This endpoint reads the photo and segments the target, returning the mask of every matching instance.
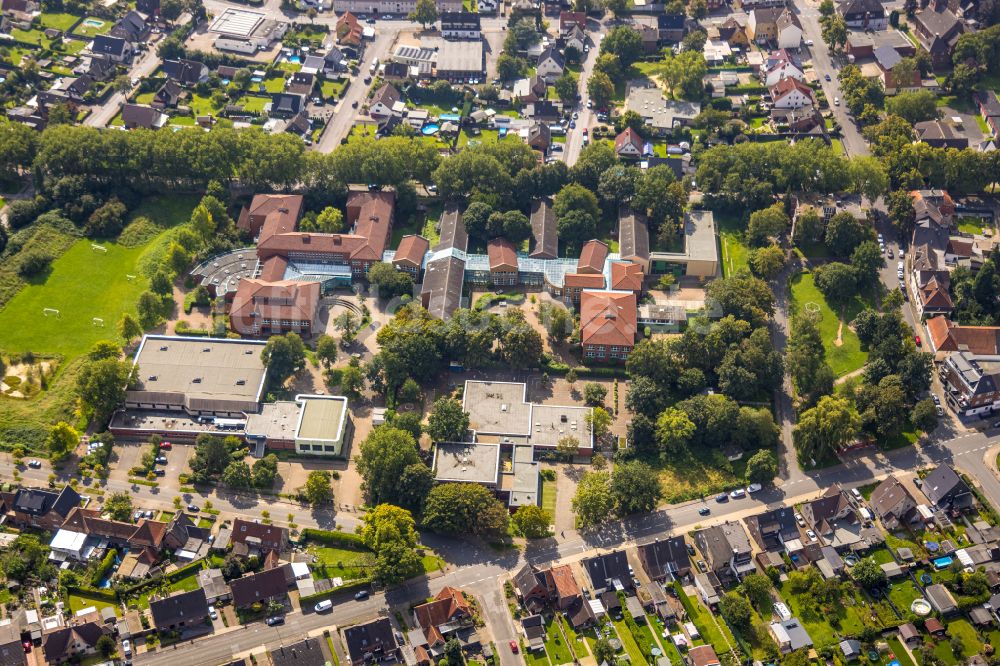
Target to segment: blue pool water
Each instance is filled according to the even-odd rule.
[[[953,558],[949,556],[940,557],[933,560],[933,563],[936,569],[942,569],[946,568],[952,564]]]
[[[300,64],[302,59],[298,56],[290,56],[286,59],[291,63]]]
[[[501,127],[498,132],[498,137],[502,138],[506,136],[509,129],[505,127]]]
[[[436,134],[440,129],[439,125],[435,124],[428,124],[421,128],[421,133],[426,136],[430,136]]]
[[[222,79],[221,81],[222,85],[227,86],[232,82],[228,79]]]
[[[448,121],[457,122],[460,120],[460,116],[457,114],[447,113],[449,114],[442,114],[438,117],[443,121]]]
[[[260,83],[264,80],[260,77],[255,76],[251,78],[251,82],[256,83]]]

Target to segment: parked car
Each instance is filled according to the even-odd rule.
[[[125,656],[131,655],[131,645],[130,640],[126,639],[122,641],[122,651]]]
[[[211,606],[208,606],[208,613],[212,620],[214,620],[218,619],[218,614],[216,610],[213,605],[209,605]]]
[[[328,599],[320,602],[316,604],[314,608],[315,612],[319,613],[324,612],[331,610],[333,606],[333,602]]]
[[[702,573],[706,573],[707,571],[707,566],[703,560],[698,560],[697,563],[697,567]]]
[[[200,510],[197,506],[193,504],[189,504],[188,506],[187,504],[187,510],[191,512],[197,512]]]
[[[143,517],[143,510],[139,510],[134,512],[133,517],[133,521],[137,521]]]
[[[155,461],[158,464],[167,464],[167,458],[164,456],[158,456]]]
[[[151,510],[146,510],[143,515],[144,515],[144,518],[148,519],[152,519],[154,516],[154,512]]]
[[[363,600],[369,597],[369,590],[359,590],[354,596],[355,600]]]
[[[825,79],[827,82],[831,81],[831,76],[828,74],[825,75]]]
[[[170,441],[165,441],[161,443],[159,448],[162,450],[168,450],[168,451],[172,449],[172,445]]]
[[[893,259],[894,258],[894,254],[892,249],[890,247],[887,251],[887,255],[889,259]]]
[[[519,653],[519,648],[517,643],[514,639],[509,641],[509,646],[512,653],[517,654]]]
[[[689,543],[686,543],[686,548],[689,555],[695,555],[695,550],[693,546]]]
[[[940,418],[944,416],[944,411],[942,407],[937,405],[936,410],[937,414]]]
[[[806,46],[812,46],[814,45],[814,41],[810,39],[806,39],[804,42]],[[829,75],[828,78],[829,80]]]
[[[803,517],[800,512],[799,514],[797,511],[794,515],[797,523],[800,527],[804,527],[805,526],[805,522]]]
[[[940,405],[940,399],[936,394],[932,394],[931,397],[935,405]]]
[[[28,463],[28,467],[37,469],[42,467],[40,466],[42,466],[40,461],[36,459],[31,459]]]
[[[265,622],[268,626],[274,626],[284,624],[285,620],[283,616],[273,616],[266,619]]]
[[[835,97],[834,104],[834,105],[839,107],[840,103],[839,97]]]
[[[859,492],[857,488],[851,488],[851,493],[855,500],[860,501],[862,500],[862,496],[860,492]]]
[[[816,541],[817,539],[815,532],[811,530],[806,530],[806,534],[809,538],[812,541]]]
[[[761,483],[750,483],[746,489],[746,492],[750,494],[758,492],[763,489]]]
[[[915,343],[917,347],[921,347],[922,343],[921,344],[921,339],[919,335],[915,335],[914,338]]]
[[[716,497],[716,502],[720,503],[724,503],[728,501],[729,497],[727,493],[722,493]]]
[[[736,489],[729,493],[730,499],[741,499],[746,496],[746,491],[743,489]]]
[[[30,640],[25,640],[22,645],[23,645],[24,653],[27,654],[31,652],[32,650],[32,644]]]
[[[166,470],[165,470],[161,468],[157,468],[159,469],[154,469],[153,472],[155,476],[162,477],[166,475]]]
[[[704,516],[709,515],[711,511],[709,507],[700,507],[698,511],[698,515]]]

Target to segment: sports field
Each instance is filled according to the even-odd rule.
[[[860,341],[855,333],[848,325],[866,305],[860,297],[856,297],[846,309],[841,319],[828,305],[824,296],[815,285],[813,273],[799,273],[790,280],[791,305],[793,314],[803,307],[816,308],[820,316],[819,326],[828,363],[836,376],[840,377],[861,368],[867,359],[867,352],[862,350]]]
[[[28,285],[18,293],[0,313],[0,349],[9,352],[31,351],[43,354],[58,354],[71,358],[87,352],[97,340],[117,338],[116,325],[123,312],[134,312],[138,296],[148,287],[148,280],[138,274],[135,265],[144,248],[125,248],[114,243],[100,243],[106,252],[94,250],[90,239],[82,239],[73,244],[67,252],[53,262],[51,272],[42,283]],[[43,315],[45,308],[58,309],[59,315]],[[103,327],[94,324],[94,317],[103,319]],[[130,281],[126,275],[136,275]]]

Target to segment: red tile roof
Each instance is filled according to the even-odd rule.
[[[282,281],[268,282],[262,280],[245,278],[240,280],[230,311],[230,317],[233,328],[240,334],[253,335],[260,332],[263,320],[279,321],[288,320],[299,322],[311,322],[319,304],[321,290],[319,282]]]
[[[927,326],[933,347],[937,351],[967,351],[979,355],[995,355],[1000,354],[1000,327],[978,326],[962,326],[954,324],[943,315],[927,319]]]
[[[424,633],[429,645],[433,646],[438,643],[444,643],[444,637],[438,629],[438,626],[471,616],[471,607],[459,590],[450,586],[446,586],[435,596],[433,601],[416,606],[413,610],[417,621]]]
[[[608,245],[598,240],[589,240],[583,247],[580,254],[577,270],[578,273],[602,273],[604,268],[604,264],[609,252]]]
[[[238,219],[237,226],[255,236],[262,233],[263,227],[267,225],[269,234],[293,231],[302,213],[303,201],[303,195],[259,194],[254,196],[249,206],[243,208]]]
[[[584,291],[581,297],[580,314],[582,337],[582,344],[587,345],[618,346],[634,346],[637,329],[637,307],[636,296],[632,293]]]
[[[628,127],[616,136],[615,141],[615,153],[621,153],[626,146],[631,145],[640,156],[643,148],[643,139],[632,127]]]
[[[814,93],[810,87],[797,79],[789,77],[778,81],[775,85],[771,86],[769,91],[775,101],[792,91],[797,90],[815,102]]]
[[[258,540],[262,548],[280,550],[286,546],[288,541],[288,529],[238,518],[234,520],[231,535],[231,543],[246,543],[249,538]]]
[[[361,192],[350,192],[347,201],[347,223],[353,226],[354,234],[367,239],[366,247],[361,247],[353,258],[367,259],[373,261],[381,261],[383,253],[388,243],[395,201],[395,193],[391,191]]]
[[[546,572],[550,579],[558,597],[562,599],[580,596],[581,592],[578,584],[573,575],[570,565],[562,565],[553,567]]]
[[[511,242],[502,238],[496,238],[488,242],[487,249],[490,271],[511,272],[516,272],[518,268],[517,255],[516,250]]]
[[[711,645],[703,645],[691,648],[688,652],[688,656],[693,666],[720,666],[720,661]]]
[[[273,282],[279,281],[283,279],[288,263],[287,258],[278,256],[273,256],[262,262],[262,267],[259,279],[264,281]]]
[[[424,257],[429,249],[430,245],[428,239],[418,235],[406,235],[401,240],[394,256],[393,263],[406,265],[419,269],[422,265]]]
[[[634,263],[630,263],[616,262],[611,264],[611,289],[617,290],[634,291],[641,291],[643,284],[644,275],[641,265]]]
[[[573,273],[564,275],[564,287],[569,288],[598,289],[603,289],[605,285],[604,282],[604,276],[601,274],[588,274]]]

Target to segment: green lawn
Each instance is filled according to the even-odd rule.
[[[897,637],[894,636],[888,639],[888,645],[896,660],[898,660],[901,666],[915,666],[912,660],[909,656]]]
[[[312,573],[315,579],[339,577],[345,580],[356,580],[369,577],[369,570],[374,564],[374,555],[369,552],[337,547],[314,547],[309,547],[309,552],[320,560],[314,566]]]
[[[958,218],[957,226],[958,230],[962,232],[977,235],[982,234],[985,225],[983,220],[979,218],[970,217]]]
[[[959,659],[952,651],[950,643],[950,637],[959,635],[963,644],[961,660],[980,653],[982,645],[975,630],[966,619],[957,619],[947,624],[947,638],[936,640],[933,651],[940,661],[948,666],[959,663]],[[918,661],[921,661],[918,654]]]
[[[271,99],[268,97],[255,96],[251,95],[246,95],[239,100],[239,104],[242,104],[245,111],[253,113],[262,113],[266,105],[270,103]]]
[[[645,664],[646,660],[643,655],[643,653],[631,632],[623,620],[613,621],[615,629],[629,658],[630,664]]]
[[[40,46],[38,47],[49,48],[51,41],[44,34],[42,30],[38,29],[24,30],[17,28],[10,29],[10,35],[16,40],[25,43]]]
[[[704,640],[712,645],[717,654],[721,655],[730,651],[730,645],[736,645],[735,639],[729,634],[729,643],[723,633],[730,631],[724,624],[717,624],[711,612],[696,599],[689,598],[683,591],[679,582],[675,582],[675,588],[678,593],[678,597],[682,603],[690,619],[695,625]]]
[[[321,81],[320,86],[321,93],[325,98],[340,97],[347,86],[347,82],[343,80],[324,80]]]
[[[108,33],[113,26],[113,21],[92,16],[88,16],[75,27],[73,33],[80,36],[91,37]],[[100,25],[88,25],[88,21],[100,22]]]
[[[65,39],[63,42],[65,53],[75,55],[81,52],[86,46],[87,42],[77,39]]]
[[[170,584],[168,588],[170,592],[183,591],[193,591],[199,587],[199,581],[198,577],[199,569],[195,568],[190,573]]]
[[[720,451],[701,448],[690,451],[685,451],[664,460],[658,457],[645,460],[659,473],[665,502],[674,503],[705,496],[740,486],[744,481],[746,460],[751,456],[753,452],[746,452],[742,459],[730,463]]]
[[[570,625],[564,616],[560,616],[560,622],[563,632],[567,639],[573,651],[578,658],[588,655],[589,651],[587,642],[583,634],[578,634]]]
[[[730,276],[747,267],[747,263],[749,251],[743,240],[743,230],[739,218],[734,215],[717,213],[715,217],[719,234],[722,254],[723,272],[726,277]]]
[[[778,586],[779,592],[791,610],[792,615],[800,619],[818,650],[838,642],[842,636],[857,635],[871,622],[866,620],[858,609],[858,597],[843,599],[830,609],[804,605],[803,599],[788,590],[788,584]]]
[[[845,151],[842,140],[835,138],[831,138],[831,146],[836,154],[844,155]]]
[[[546,621],[546,634],[545,649],[553,666],[557,666],[573,662],[573,657],[566,643],[566,641],[553,617]]]
[[[272,74],[266,77],[263,83],[266,92],[271,93],[280,93],[284,91],[285,81],[284,75],[280,73]]]
[[[913,581],[908,578],[901,578],[892,582],[889,594],[889,598],[898,609],[905,615],[909,612],[911,603],[917,598],[922,596]]]
[[[541,494],[542,498],[541,505],[543,509],[548,513],[550,520],[554,523],[555,512],[556,508],[557,482],[551,481],[543,480]]]
[[[866,305],[859,296],[845,308],[843,326],[840,330],[841,320],[832,310],[815,284],[813,275],[809,273],[799,273],[790,281],[791,305],[793,314],[810,302],[816,305],[807,306],[811,309],[818,306],[820,318],[819,327],[822,335],[826,358],[836,376],[841,376],[861,368],[867,359],[867,352],[861,350],[861,344],[856,334],[847,325]],[[838,329],[841,331],[841,345],[837,344]]]
[[[91,606],[96,607],[98,611],[106,607],[110,607],[114,608],[117,615],[120,611],[117,605],[102,598],[88,596],[81,593],[75,593],[68,596],[68,604],[70,609],[74,614],[78,611]]]
[[[98,340],[117,338],[115,327],[123,312],[134,312],[138,296],[148,287],[148,280],[139,274],[136,263],[145,248],[125,248],[115,243],[101,242],[100,246],[106,248],[106,252],[94,251],[90,239],[76,241],[64,255],[53,262],[50,274],[31,283],[18,293],[0,313],[0,348],[10,351],[31,351],[75,357],[85,352]],[[44,316],[42,311],[47,308],[59,310],[59,316]],[[94,325],[94,317],[103,319],[103,326]],[[131,281],[127,275],[136,276]]]
[[[522,640],[522,647],[521,652],[527,666],[550,666],[550,662],[544,650],[536,651],[528,650],[526,645]]]
[[[72,28],[75,23],[80,20],[79,16],[67,13],[49,12],[43,12],[39,19],[40,23],[43,28],[54,28],[65,32]]]
[[[429,241],[431,249],[435,247],[440,240],[439,234],[435,228],[443,210],[444,206],[434,203],[425,211],[416,211],[411,215],[406,224],[394,225],[391,241],[391,247],[397,247],[403,236],[415,234],[421,235]]]

